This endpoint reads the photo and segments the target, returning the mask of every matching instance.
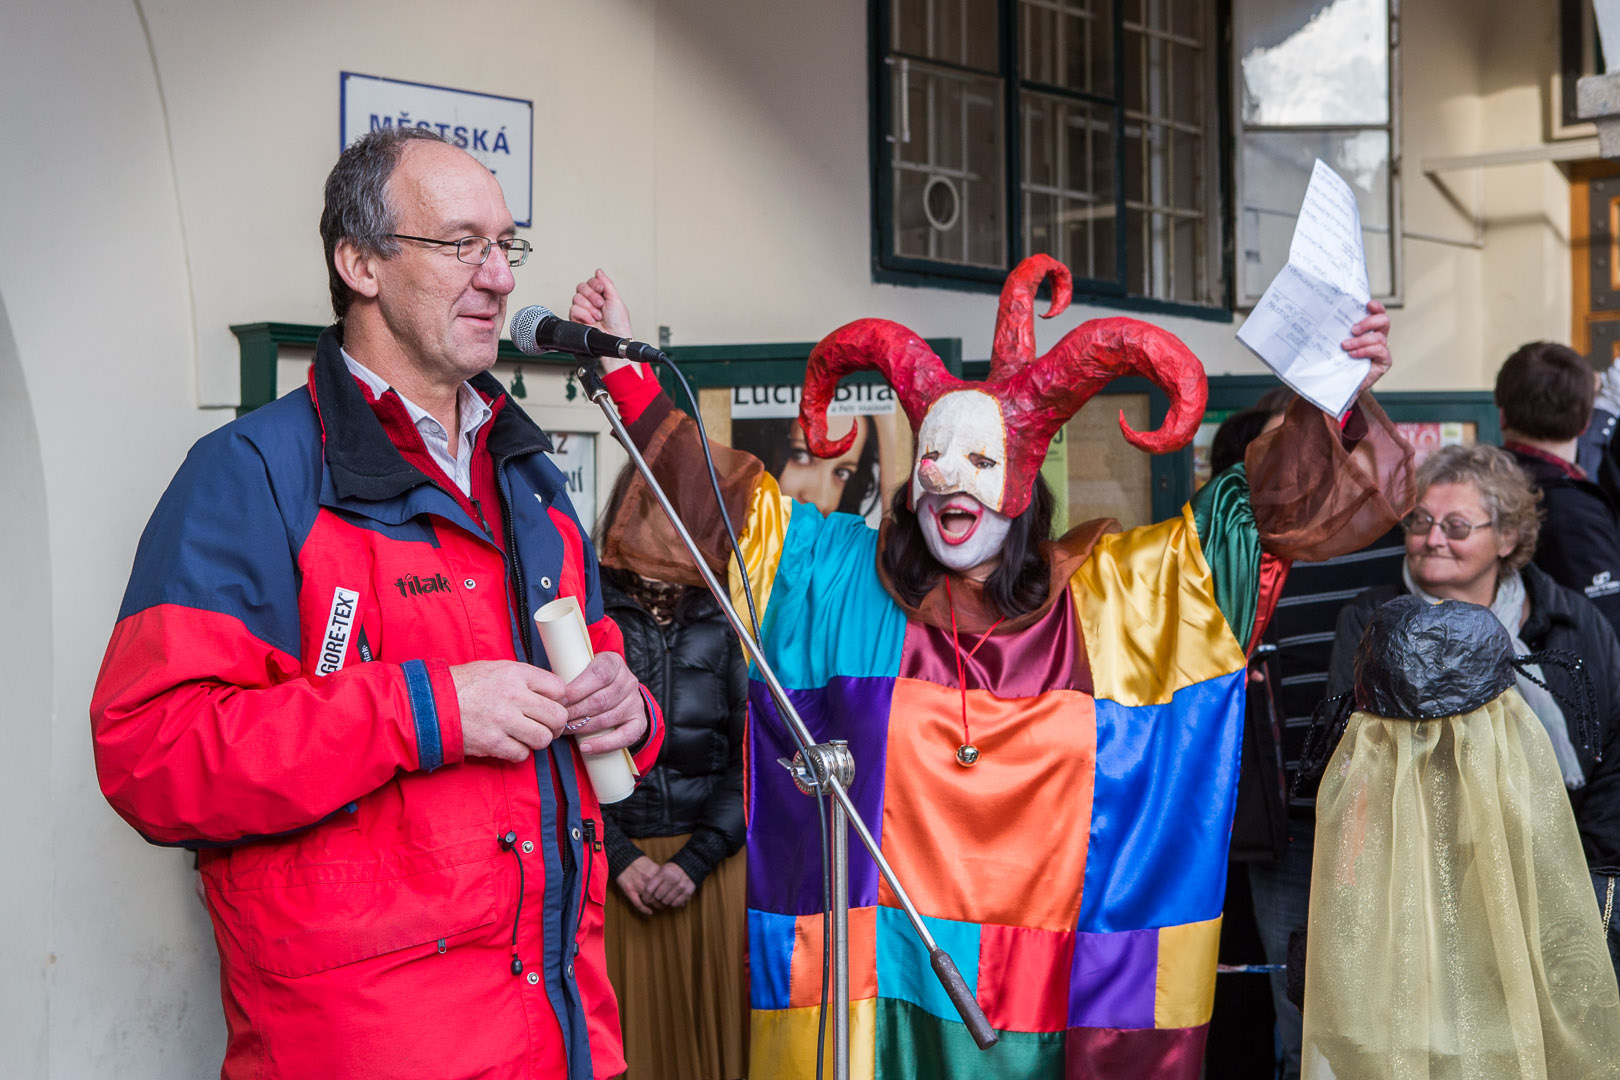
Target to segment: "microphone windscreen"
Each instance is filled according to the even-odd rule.
[[[557,318],[551,310],[542,305],[530,305],[516,312],[510,321],[510,336],[514,344],[520,352],[530,355],[536,355],[549,351],[537,341],[537,331],[544,320]]]

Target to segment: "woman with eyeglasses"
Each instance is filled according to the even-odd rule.
[[[1572,674],[1559,666],[1529,667],[1518,676],[1517,687],[1549,735],[1573,809],[1603,915],[1612,959],[1620,969],[1620,920],[1613,920],[1620,863],[1620,641],[1608,622],[1584,596],[1561,585],[1531,563],[1540,527],[1539,495],[1511,456],[1496,447],[1446,446],[1432,454],[1417,471],[1417,504],[1402,522],[1405,535],[1404,591],[1430,601],[1461,600],[1488,607],[1507,631],[1520,655],[1550,649],[1574,654],[1584,662],[1597,695],[1597,733],[1587,746],[1577,736],[1573,702],[1578,692]],[[1326,693],[1339,694],[1352,687],[1356,647],[1374,610],[1401,590],[1372,589],[1340,612]]]

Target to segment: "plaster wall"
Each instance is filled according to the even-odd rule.
[[[11,323],[0,353],[0,394],[8,508],[5,547],[22,543],[17,564],[25,615],[2,620],[7,667],[18,663],[20,694],[6,691],[6,737],[20,742],[7,767],[6,907],[21,909],[21,924],[7,927],[0,1010],[9,1031],[0,1044],[0,1074],[18,1077],[183,1077],[217,1071],[222,1036],[212,944],[181,853],[146,847],[100,798],[93,771],[86,722],[90,691],[123,589],[138,531],[187,446],[223,416],[197,410],[188,281],[162,114],[137,9],[129,4],[63,0],[0,9],[0,142],[10,149],[0,157],[0,301]]]
[[[864,0],[545,0],[248,3],[244,0],[57,0],[0,6],[0,191],[0,492],[9,508],[0,558],[16,585],[0,592],[0,663],[8,692],[1,707],[10,753],[0,767],[8,872],[0,892],[0,1074],[10,1077],[200,1077],[216,1073],[223,1043],[213,944],[182,853],[145,846],[99,797],[86,732],[89,695],[143,522],[192,441],[229,418],[237,397],[234,322],[327,322],[326,280],[316,232],[321,182],[338,149],[338,72],[351,70],[533,99],[536,109],[536,256],[521,271],[514,303],[565,304],[574,282],[602,264],[620,279],[644,337],[669,324],[679,345],[814,339],[847,319],[880,313],[930,336],[961,336],[969,358],[988,354],[994,296],[871,283]],[[1567,185],[1551,165],[1456,176],[1460,211],[1420,175],[1420,159],[1541,141],[1554,4],[1429,0],[1404,6],[1406,228],[1442,239],[1406,240],[1406,307],[1395,313],[1396,389],[1481,389],[1507,348],[1531,337],[1568,334]],[[1164,317],[1215,372],[1257,372],[1227,323]],[[1111,312],[1081,306],[1039,329],[1043,347],[1084,318]],[[1445,241],[1471,238],[1475,210],[1487,221],[1483,251]]]

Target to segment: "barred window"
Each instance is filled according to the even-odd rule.
[[[1131,297],[1202,307],[1222,305],[1217,79],[1215,5],[1196,0],[877,0],[874,241],[879,278],[895,280],[926,278],[998,283],[1017,260],[1032,253],[1048,253],[1072,268],[1078,290],[1094,298]]]

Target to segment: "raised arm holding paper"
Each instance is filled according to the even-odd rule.
[[[1342,416],[1361,392],[1369,388],[1390,365],[1384,341],[1389,324],[1382,305],[1371,300],[1358,209],[1352,188],[1331,169],[1318,159],[1302,206],[1287,261],[1239,330],[1237,337],[1298,394],[1333,416]]]

